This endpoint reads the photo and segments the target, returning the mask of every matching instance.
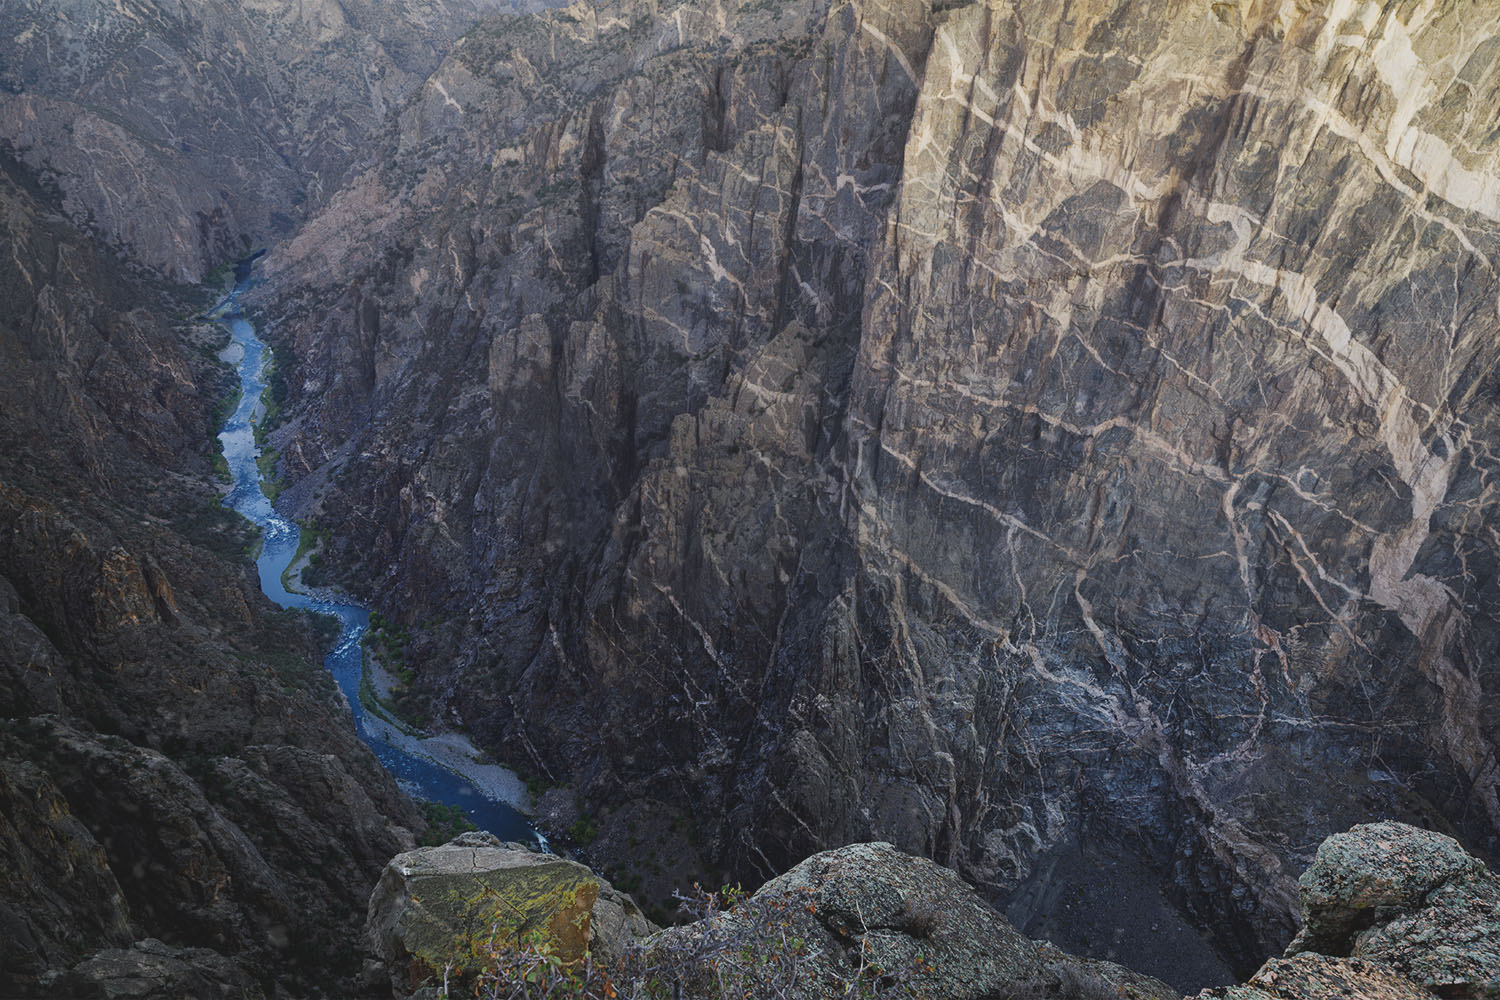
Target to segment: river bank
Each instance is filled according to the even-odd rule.
[[[402,752],[425,759],[469,781],[488,799],[508,805],[529,817],[535,815],[535,805],[525,782],[513,771],[494,761],[465,734],[455,730],[421,731],[407,724],[392,712],[388,704],[398,680],[368,648],[362,655],[362,667],[379,702],[373,705],[364,699],[363,684],[359,695],[366,713],[364,724],[371,733]],[[282,575],[289,592],[301,594],[313,600],[326,602],[348,600],[347,596],[326,587],[309,587],[302,583],[301,572],[309,563],[310,550],[304,552]]]
[[[237,274],[241,281],[209,316],[229,332],[231,340],[218,357],[235,368],[240,380],[241,399],[219,435],[231,480],[222,502],[259,526],[264,540],[255,561],[262,591],[280,607],[303,609],[338,618],[341,632],[324,660],[349,706],[357,732],[389,770],[413,795],[460,808],[475,825],[507,840],[532,842],[545,849],[546,839],[533,829],[523,812],[531,806],[525,784],[513,772],[489,760],[460,733],[421,734],[404,730],[365,706],[360,697],[365,655],[362,639],[370,627],[370,610],[346,595],[323,588],[302,588],[299,570],[288,574],[289,565],[303,553],[300,527],[274,509],[263,488],[255,426],[263,416],[270,350],[238,308],[238,295],[249,278],[247,271]]]

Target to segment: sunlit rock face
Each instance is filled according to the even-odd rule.
[[[1500,12],[1469,3],[873,3],[692,3],[670,8],[622,2],[488,24],[465,39],[401,112],[387,145],[271,263],[273,334],[297,361],[298,418],[284,434],[294,503],[337,527],[346,556],[395,608],[428,625],[420,683],[442,710],[476,727],[524,767],[574,783],[593,804],[643,799],[694,817],[702,856],[762,874],[830,845],[876,836],[933,857],[1000,893],[1031,876],[1039,857],[1083,835],[1135,856],[1248,969],[1295,930],[1295,878],[1324,834],[1376,815],[1450,827],[1481,854],[1497,851],[1496,524],[1490,497],[1496,405]]]

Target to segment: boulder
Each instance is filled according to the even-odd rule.
[[[1485,996],[1500,993],[1500,880],[1450,837],[1393,822],[1359,826],[1325,840],[1313,865],[1300,880],[1305,927],[1288,949],[1289,956],[1310,951],[1368,959],[1444,996]]]
[[[1483,864],[1471,856],[1452,838],[1399,823],[1383,822],[1358,826],[1326,839],[1319,847],[1313,864],[1298,880],[1304,927],[1287,951],[1290,955],[1308,951],[1337,955],[1349,954],[1355,935],[1393,913],[1419,908],[1431,892],[1453,879],[1484,870]]]
[[[429,980],[441,980],[446,969],[481,965],[488,948],[499,941],[533,942],[548,948],[565,960],[579,959],[587,952],[616,955],[627,940],[653,931],[632,900],[583,865],[552,855],[538,854],[485,833],[466,833],[444,845],[400,853],[388,864],[370,899],[366,927],[366,944],[378,961],[371,973],[388,975],[397,996],[406,996]]]
[[[1357,826],[1322,842],[1314,862],[1299,881],[1304,927],[1281,958],[1269,960],[1245,986],[1209,990],[1199,996],[1244,1000],[1311,1000],[1352,996],[1377,1000],[1430,1000],[1431,996],[1473,998],[1500,996],[1500,880],[1450,837],[1391,821]]]
[[[1165,983],[1113,962],[1074,955],[1063,951],[1049,941],[1038,942],[1038,956],[1043,963],[1045,971],[1040,985],[1045,995],[1063,998],[1125,998],[1129,1000],[1180,1000],[1181,992]],[[1016,990],[1011,996],[1019,997],[1025,995]]]
[[[1349,1000],[1433,1000],[1432,994],[1396,973],[1377,964],[1357,959],[1337,958],[1313,954],[1300,954],[1290,958],[1278,958],[1268,961],[1251,979],[1247,985],[1205,990],[1199,997],[1220,1000]]]
[[[889,843],[855,844],[815,855],[768,883],[740,905],[695,924],[668,929],[652,938],[646,947],[669,967],[677,956],[709,955],[748,956],[731,967],[729,993],[763,994],[771,982],[796,980],[798,997],[838,997],[848,995],[851,983],[891,976],[927,1000],[977,1000],[982,997],[1009,996],[1023,987],[1034,989],[1048,979],[1036,948],[955,873],[930,861],[899,852]],[[704,963],[714,972],[695,979],[692,968],[678,967],[690,993],[717,997],[724,964]],[[791,954],[790,941],[805,942],[805,955],[799,959]]]
[[[1486,870],[1453,881],[1429,893],[1424,906],[1362,933],[1356,938],[1355,954],[1387,965],[1443,996],[1500,996],[1500,879]]]

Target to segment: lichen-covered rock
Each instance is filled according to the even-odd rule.
[[[590,951],[601,960],[607,961],[617,958],[630,943],[647,937],[657,929],[645,916],[631,896],[601,879],[599,895],[593,906],[590,918]]]
[[[1288,958],[1274,959],[1266,963],[1246,985],[1206,990],[1198,997],[1225,1000],[1360,1000],[1434,1000],[1433,995],[1396,973],[1377,964],[1359,959],[1337,958],[1312,954],[1303,954]]]
[[[1427,1000],[1431,997],[1487,997],[1500,995],[1500,880],[1450,837],[1398,823],[1384,822],[1357,826],[1322,842],[1314,863],[1300,880],[1304,928],[1288,948],[1286,957],[1269,960],[1245,986],[1206,991],[1202,996],[1247,1000],[1312,1000],[1349,996],[1398,1000]]]
[[[1117,997],[1121,1000],[1180,1000],[1181,992],[1165,983],[1116,963],[1069,954],[1046,941],[1037,943],[1037,954],[1043,963],[1048,980],[1047,987],[1055,981],[1058,994],[1062,997]]]
[[[1310,952],[1370,959],[1446,996],[1488,995],[1489,991],[1500,992],[1500,880],[1450,837],[1398,823],[1362,825],[1327,839],[1318,849],[1316,861],[1300,880],[1305,928],[1288,948],[1288,955]]]
[[[534,940],[566,961],[576,959],[595,947],[603,954],[616,954],[626,940],[653,930],[632,902],[582,864],[504,844],[488,833],[466,833],[442,846],[415,849],[392,858],[369,900],[366,944],[385,969],[398,996],[405,996],[428,980],[441,977],[446,965],[474,967],[491,942]]]
[[[1500,994],[1500,878],[1487,871],[1465,875],[1438,888],[1427,897],[1422,908],[1357,935],[1355,954],[1384,963],[1443,996],[1486,995]]]
[[[1454,879],[1485,870],[1483,864],[1469,855],[1453,838],[1399,823],[1386,822],[1364,825],[1330,837],[1319,846],[1314,863],[1299,880],[1304,927],[1287,951],[1291,954],[1307,951],[1336,955],[1349,954],[1356,934],[1394,913],[1419,909],[1430,893]]]
[[[1005,996],[1022,985],[1044,981],[1044,967],[1035,945],[1014,929],[951,870],[901,852],[884,842],[852,845],[812,856],[760,888],[742,907],[695,924],[669,929],[650,939],[646,947],[664,953],[683,953],[714,935],[756,954],[787,947],[788,938],[805,941],[808,955],[796,978],[800,997],[842,997],[865,962],[873,962],[907,984],[917,996],[938,1000]],[[715,995],[705,982],[697,986],[710,996]]]

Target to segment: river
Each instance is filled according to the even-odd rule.
[[[415,744],[381,720],[370,718],[359,696],[362,673],[362,638],[370,625],[370,610],[345,597],[334,598],[286,590],[282,576],[299,549],[300,527],[277,514],[261,487],[254,428],[266,384],[266,367],[271,352],[239,310],[238,296],[249,279],[248,261],[235,272],[240,284],[212,313],[229,331],[233,340],[220,357],[236,366],[242,391],[240,403],[219,435],[234,484],[222,502],[255,523],[263,533],[263,544],[256,562],[261,588],[280,607],[305,609],[336,617],[342,625],[338,639],[324,661],[352,709],[356,731],[407,792],[426,799],[460,807],[475,825],[507,841],[532,842],[545,849],[546,842],[517,809],[482,792],[471,780],[403,746],[399,742]]]

